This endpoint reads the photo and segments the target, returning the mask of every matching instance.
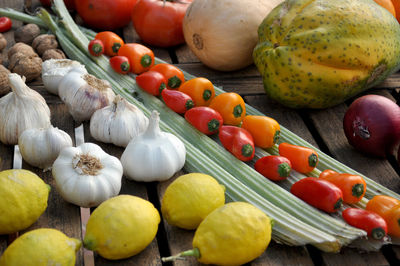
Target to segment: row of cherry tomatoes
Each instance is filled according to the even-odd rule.
[[[214,86],[208,79],[201,77],[185,80],[183,72],[178,68],[171,64],[166,63],[154,65],[154,54],[149,48],[137,43],[125,43],[115,32],[99,32],[89,45],[89,50],[94,56],[104,53],[110,57],[110,64],[115,71],[122,74],[130,72],[137,74],[136,79],[137,84],[145,91],[157,97],[161,97],[165,104],[175,112],[184,116],[187,121],[201,132],[207,135],[217,134],[222,145],[237,158],[243,161],[249,161],[254,158],[255,147],[270,148],[278,142],[280,131],[280,127],[277,121],[267,116],[246,115],[246,109],[244,100],[238,93],[228,92],[215,95]],[[290,191],[295,195],[314,207],[333,214],[342,207],[342,203],[353,204],[359,202],[363,197],[366,191],[366,183],[361,176],[326,170],[317,177],[306,177],[293,184]],[[386,196],[376,196],[367,203],[366,209],[350,208],[345,209],[342,213],[344,220],[351,225],[367,231],[370,236],[376,239],[381,239],[388,233],[395,236],[400,236],[400,201]],[[304,174],[311,172],[318,164],[318,155],[313,149],[287,143],[279,143],[279,155],[264,156],[256,161],[254,165],[254,169],[270,180],[277,181],[286,179],[292,169]]]

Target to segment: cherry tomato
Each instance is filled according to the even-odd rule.
[[[122,45],[118,51],[118,55],[122,56],[126,56],[129,60],[131,71],[136,74],[139,74],[149,70],[153,66],[154,62],[154,54],[152,50],[140,44],[136,43],[127,43]]]
[[[226,125],[234,125],[236,126],[240,124],[245,116],[246,112],[245,105],[243,98],[239,94],[232,92],[225,92],[227,93],[222,93],[214,97],[208,106],[219,112],[222,116]]]
[[[342,197],[342,191],[334,184],[324,180],[314,177],[307,177],[298,181],[293,184],[290,190],[291,193],[313,206],[329,213],[333,213],[337,211],[342,205],[343,200]]]
[[[75,8],[75,0],[64,0],[64,2],[68,10],[74,10]],[[42,6],[46,7],[50,7],[51,5],[51,0],[40,0],[40,2],[42,5]]]
[[[129,72],[130,68],[129,61],[127,57],[123,56],[114,56],[109,59],[109,60],[111,67],[118,73],[122,74],[126,74]]]
[[[182,27],[182,22],[187,8],[192,1],[190,0],[174,0],[170,1],[156,0],[141,0],[134,6],[132,14],[132,20],[134,28],[143,42],[152,45],[162,47],[168,47],[177,45],[185,42]]]
[[[241,127],[247,129],[252,135],[254,139],[256,146],[263,148],[269,148],[273,146],[279,140],[280,134],[280,126],[277,121],[272,118],[265,116],[248,115],[243,118]]]
[[[86,25],[87,25],[91,28],[94,28],[104,30],[114,30],[126,26],[130,22],[132,9],[138,0],[75,0],[75,6],[76,10]]]
[[[166,89],[162,90],[161,95],[166,105],[171,109],[177,113],[182,114],[183,114],[188,110],[194,107],[194,103],[191,97],[188,95],[182,92],[175,90]]]
[[[389,196],[383,195],[377,195],[368,201],[365,209],[376,213],[384,218],[387,224],[388,228],[388,234],[393,236],[400,237],[400,201],[397,199]]]
[[[384,218],[388,226],[388,231],[389,235],[397,237],[400,237],[400,205],[398,205],[394,207],[387,212],[385,217]]]
[[[113,32],[109,31],[104,31],[96,34],[95,39],[101,40],[103,42],[104,48],[104,53],[109,56],[116,56],[118,53],[119,48],[124,44],[124,42],[118,35]]]
[[[90,41],[88,45],[88,49],[91,55],[95,56],[99,56],[103,54],[104,52],[104,46],[101,40],[94,39]]]
[[[352,226],[356,227],[365,231],[369,234],[368,235],[377,240],[379,240],[386,236],[388,232],[387,225],[386,221],[379,215],[371,211],[366,210],[357,208],[347,208],[342,212],[342,216],[345,221]]]
[[[219,131],[219,139],[224,147],[237,158],[242,161],[248,161],[253,159],[255,152],[254,142],[251,134],[246,130],[242,128],[234,126],[226,125],[222,125]]]
[[[166,87],[166,80],[164,76],[158,72],[154,71],[148,71],[136,76],[136,81],[139,86],[145,91],[155,96],[156,96],[160,95],[161,91],[165,89]]]
[[[317,166],[318,162],[318,154],[311,148],[294,145],[287,143],[280,143],[279,146],[279,154],[287,158],[291,161],[292,167],[295,170],[301,173],[305,174],[310,172]]]
[[[290,160],[285,157],[277,155],[268,155],[270,156],[265,156],[257,160],[254,166],[255,170],[262,174],[265,177],[269,179],[274,181],[278,181],[285,180],[289,175],[291,171],[291,164]]]
[[[11,29],[12,25],[12,22],[10,18],[6,17],[0,17],[0,32],[5,32]]]
[[[338,173],[332,170],[325,170],[320,174],[319,178],[333,183],[341,189],[343,194],[343,201],[346,203],[351,204],[359,202],[363,197],[366,191],[366,182],[361,176],[357,175],[353,175],[345,173]]]
[[[178,68],[173,65],[166,63],[162,63],[160,64],[154,65],[150,70],[159,72],[160,73],[164,75],[164,76],[167,80],[167,88],[170,89],[179,89],[179,88],[184,82],[185,81],[183,72]]]
[[[197,129],[201,132],[207,135],[211,135],[217,133],[220,128],[223,124],[223,120],[221,115],[218,112],[211,108],[203,106],[195,107],[188,110],[184,115],[186,120]]]
[[[196,106],[208,106],[212,99],[214,98],[215,94],[214,87],[212,83],[208,79],[201,77],[197,77],[199,78],[194,78],[186,81],[179,87],[179,91],[183,92],[189,95],[193,100]]]

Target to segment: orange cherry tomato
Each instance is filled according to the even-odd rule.
[[[118,35],[113,32],[109,31],[104,31],[96,34],[95,39],[100,40],[101,40],[104,46],[104,53],[109,56],[116,56],[118,53],[119,48],[124,44],[124,41]]]
[[[280,143],[279,146],[279,154],[287,158],[291,161],[293,169],[301,173],[305,174],[310,172],[317,166],[318,162],[318,155],[313,149],[306,147],[291,144],[287,143]]]
[[[277,121],[271,118],[266,116],[261,116],[249,115],[244,117],[242,123],[241,127],[247,129],[252,135],[254,139],[256,146],[263,148],[269,148],[273,146],[278,141],[280,134],[280,126]]]
[[[245,105],[243,98],[239,94],[232,92],[225,92],[227,93],[222,93],[214,97],[210,102],[209,107],[219,112],[222,116],[224,120],[224,124],[228,125],[232,125],[236,126],[240,124],[245,116],[246,112]]]
[[[143,45],[136,43],[127,43],[122,45],[118,51],[118,56],[126,56],[129,60],[130,67],[130,71],[136,74],[140,74],[144,72],[149,70],[154,64],[154,54],[152,50]]]
[[[365,194],[366,190],[366,182],[361,176],[357,175],[353,175],[346,173],[339,173],[332,170],[326,170],[320,173],[319,178],[330,182],[334,184],[339,187],[342,191],[343,195],[343,201],[346,203],[351,204],[359,202]]]
[[[190,96],[193,100],[196,106],[208,106],[212,99],[215,97],[215,93],[213,84],[208,79],[201,77],[197,77],[199,78],[194,78],[186,81],[179,87],[179,91],[180,91]]]
[[[400,237],[400,201],[392,197],[384,195],[378,195],[369,200],[365,209],[376,213],[383,217],[387,223],[388,229],[388,234],[393,236]]]
[[[387,223],[388,227],[388,231],[389,235],[397,237],[400,237],[400,205],[397,205],[391,209],[386,213],[386,217],[384,217],[384,218]]]
[[[170,89],[179,89],[179,87],[183,84],[185,80],[183,72],[178,68],[171,64],[166,63],[163,63],[155,65],[151,68],[152,71],[156,71],[162,74],[163,74],[167,81],[167,88]]]

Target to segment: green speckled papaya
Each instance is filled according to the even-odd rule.
[[[398,70],[400,66],[400,27],[396,19],[386,10],[371,0],[286,0],[269,13],[258,29],[259,41],[253,52],[253,58],[256,65],[263,78],[264,85],[267,95],[286,106],[293,108],[327,108],[343,102],[347,99],[380,83],[389,75]]]

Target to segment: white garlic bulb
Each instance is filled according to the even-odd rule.
[[[177,137],[170,133],[161,131],[159,127],[159,114],[157,111],[153,111],[149,120],[149,124],[146,131],[130,141],[123,153],[121,157],[121,161],[126,177],[131,180],[148,182],[153,181],[163,181],[170,178],[184,166],[186,155],[186,149],[183,142]]]
[[[51,93],[58,95],[58,90],[59,84],[64,76],[70,71],[74,69],[82,73],[88,73],[84,65],[77,61],[68,59],[51,59],[45,60],[42,64],[42,80],[45,88]]]
[[[99,141],[106,143],[112,143],[117,146],[126,147],[131,139],[137,136],[141,133],[145,131],[148,125],[148,118],[144,115],[142,111],[122,97],[117,95],[112,104],[96,111],[95,111],[90,120],[90,133],[92,137]]]
[[[10,144],[14,145],[18,143],[18,138],[24,130],[32,128],[46,128],[50,127],[50,110],[44,98],[37,92],[29,88],[25,83],[25,79],[21,78],[18,74],[10,73],[9,76],[9,81],[12,91],[0,99],[0,141],[5,144]]]
[[[37,128],[29,129],[25,130],[21,135],[18,140],[18,145],[23,159],[31,165],[45,170],[45,171],[49,170],[54,162],[57,158],[61,150],[66,147],[72,147],[72,140],[70,136],[65,132],[52,126],[51,127],[38,129]]]
[[[89,120],[93,113],[98,109],[102,108],[111,104],[115,97],[115,95],[111,88],[111,86],[108,81],[100,79],[90,74],[84,74],[73,69],[67,73],[61,81],[59,85],[58,92],[61,99],[67,106],[69,112],[77,123],[81,123],[82,121]]]

